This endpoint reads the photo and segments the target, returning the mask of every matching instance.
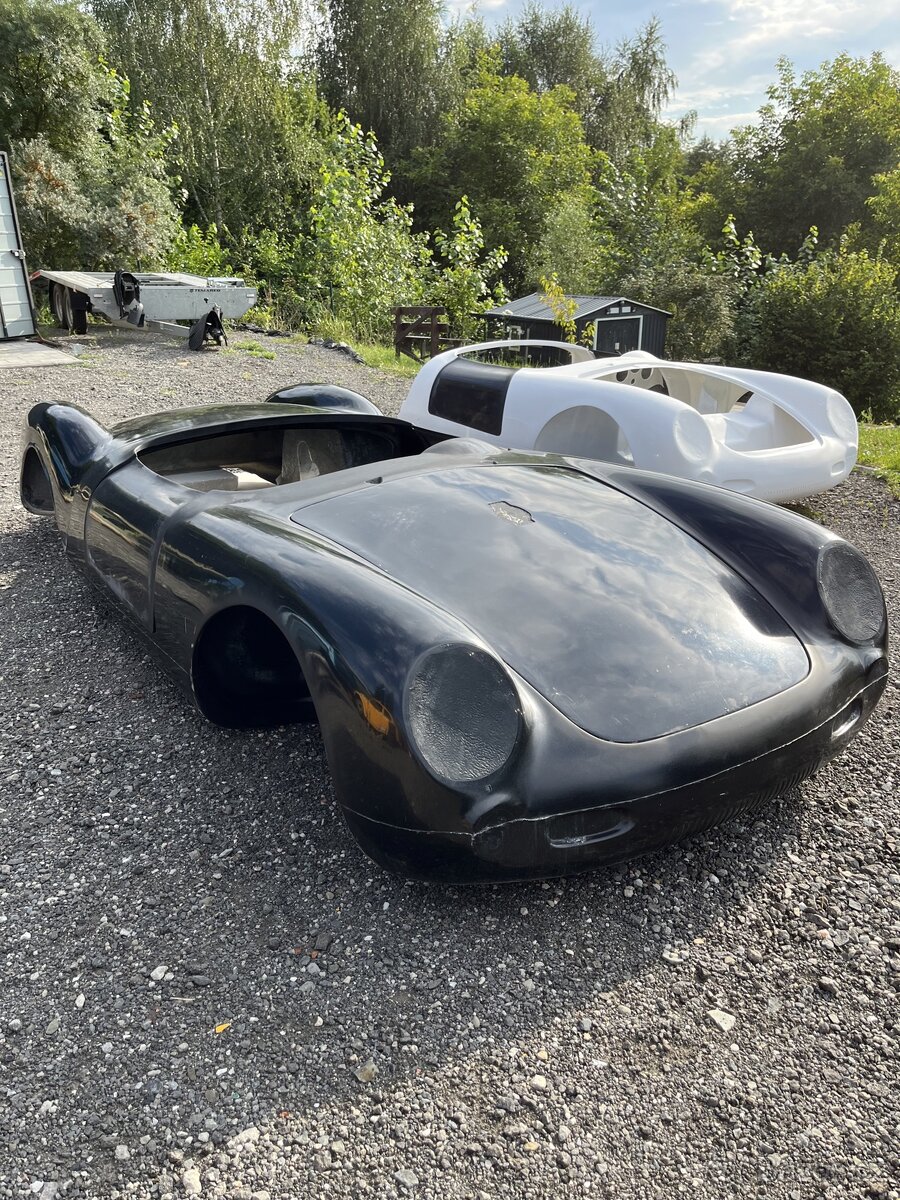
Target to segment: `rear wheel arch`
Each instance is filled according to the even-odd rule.
[[[50,475],[36,447],[30,444],[26,449],[23,457],[20,480],[20,498],[23,505],[28,511],[40,515],[51,516],[55,514],[54,495]]]
[[[603,409],[593,405],[573,405],[559,411],[544,424],[534,441],[534,450],[572,455],[606,462],[633,463],[633,455],[626,431],[614,417]]]

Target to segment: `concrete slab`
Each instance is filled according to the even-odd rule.
[[[76,357],[62,351],[38,342],[17,340],[0,342],[0,369],[17,369],[23,367],[65,366],[74,364],[78,361]]]

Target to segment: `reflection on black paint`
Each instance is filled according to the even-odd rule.
[[[348,494],[297,514],[295,519],[354,550],[460,617],[567,716],[588,731],[611,740],[640,741],[695,725],[772,696],[805,678],[810,665],[805,651],[778,614],[744,581],[690,537],[644,505],[583,476],[551,467],[527,468],[512,466],[489,471],[464,468],[389,481],[383,488]],[[486,505],[508,504],[530,512],[533,522],[484,521]],[[441,523],[433,520],[435,510],[445,514]]]

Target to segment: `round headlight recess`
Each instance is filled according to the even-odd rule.
[[[483,650],[466,644],[450,644],[426,652],[413,666],[406,687],[406,712],[408,729],[419,755],[431,772],[441,780],[451,783],[472,783],[487,779],[506,765],[515,750],[522,728],[521,704],[514,684],[499,662]]]
[[[676,416],[672,428],[673,438],[678,451],[689,464],[700,465],[707,462],[712,458],[714,447],[712,434],[707,423],[701,414],[686,405]]]
[[[832,391],[827,395],[826,408],[828,418],[836,435],[851,445],[856,446],[858,442],[858,425],[854,411],[844,396],[836,391]]]
[[[840,634],[848,641],[859,644],[878,638],[883,631],[886,615],[883,595],[877,576],[863,555],[847,542],[835,541],[825,545],[819,553],[817,568],[818,586],[821,598],[831,621]]]

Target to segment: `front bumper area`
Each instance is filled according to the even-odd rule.
[[[886,683],[883,676],[815,729],[773,751],[687,785],[631,799],[626,802],[561,812],[533,819],[516,818],[473,832],[410,829],[376,820],[344,807],[347,824],[365,851],[382,866],[411,878],[453,884],[538,879],[575,873],[638,856],[757,809],[811,777],[826,761],[844,749],[874,708]]]

